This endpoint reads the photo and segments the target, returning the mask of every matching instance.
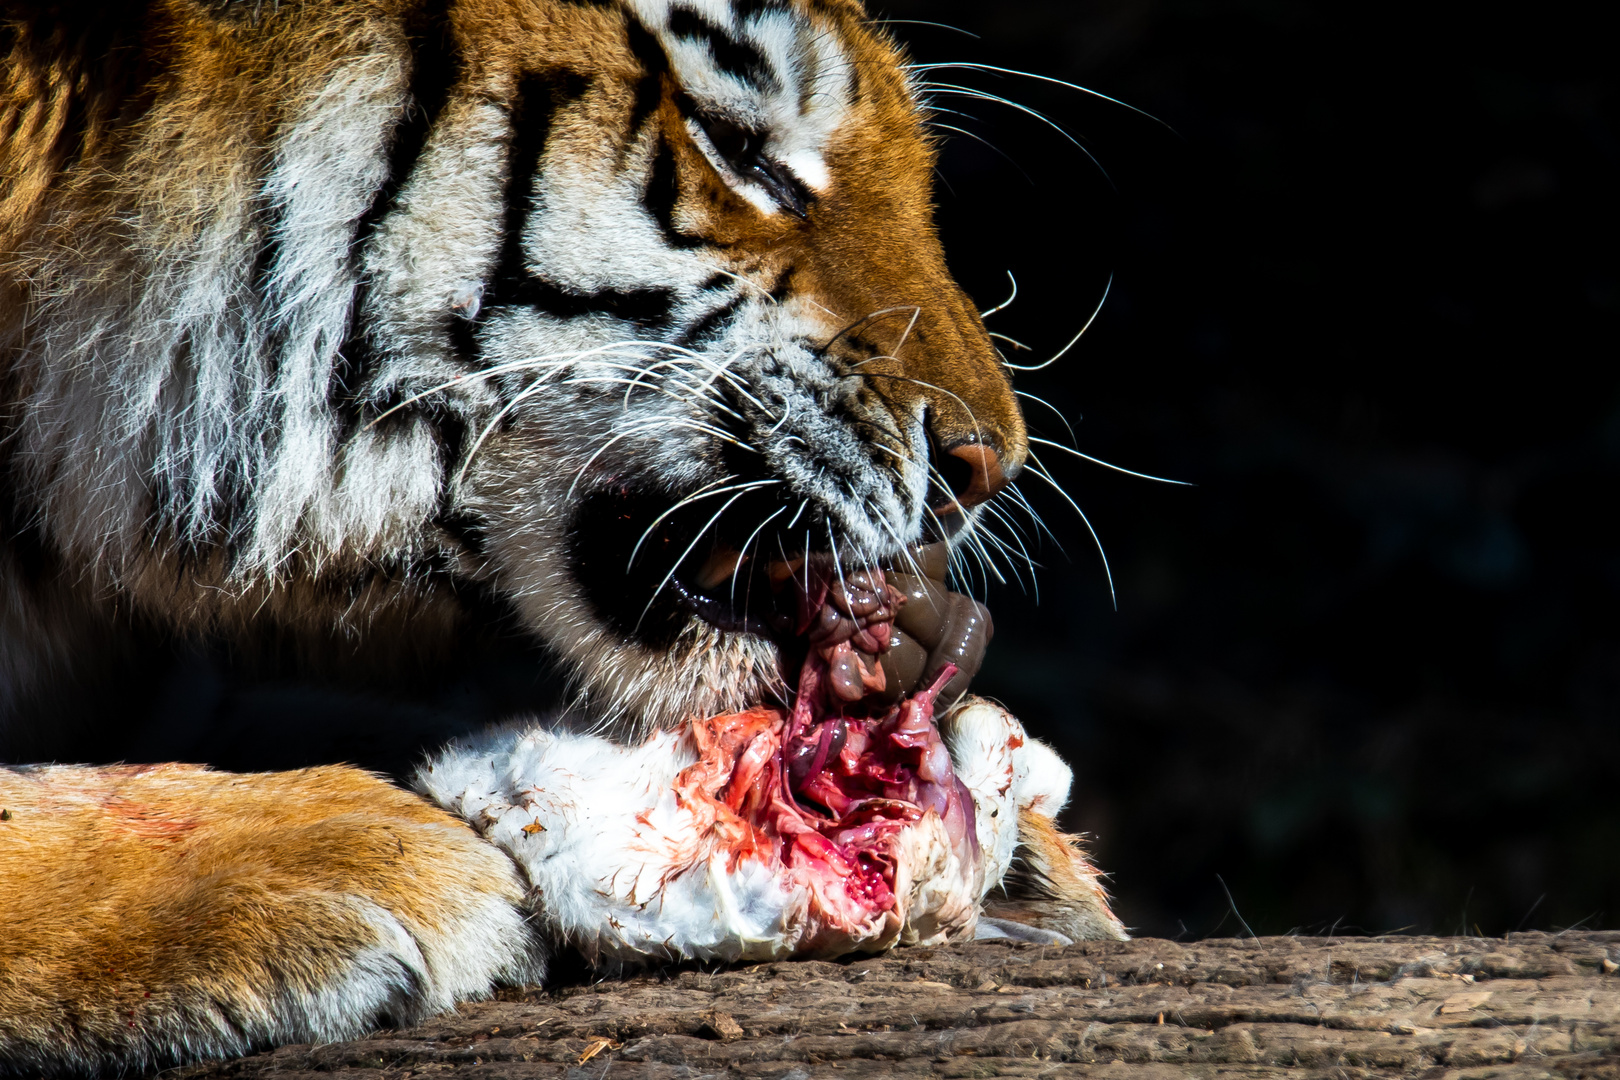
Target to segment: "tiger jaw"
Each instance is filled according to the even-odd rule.
[[[535,476],[517,479],[534,452],[514,453],[505,445],[492,448],[483,469],[468,481],[484,491],[483,507],[500,518],[490,533],[488,578],[513,599],[521,618],[569,664],[578,714],[630,738],[700,716],[791,700],[793,678],[805,653],[797,601],[807,564],[832,565],[828,535],[838,538],[845,580],[872,566],[900,571],[918,598],[894,649],[896,691],[912,688],[948,660],[969,670],[947,697],[954,700],[977,667],[991,628],[983,609],[927,580],[945,578],[947,543],[938,541],[923,554],[893,545],[875,549],[847,543],[833,516],[807,498],[784,498],[774,478],[733,485],[696,485],[677,498],[645,484],[604,484],[581,494],[553,478],[551,498],[536,495]],[[971,514],[953,513],[932,520],[962,529],[971,527]],[[559,468],[553,475],[565,480],[576,471]],[[510,510],[526,506],[530,513],[515,517]],[[704,501],[704,489],[721,494]]]

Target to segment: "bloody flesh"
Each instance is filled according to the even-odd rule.
[[[945,663],[927,686],[884,708],[877,697],[886,687],[879,658],[889,647],[893,620],[905,598],[876,569],[843,576],[834,567],[817,573],[812,567],[801,582],[799,629],[808,646],[791,712],[764,706],[693,723],[700,760],[678,775],[675,789],[684,802],[711,802],[710,827],[725,839],[733,860],[764,857],[782,868],[790,878],[810,884],[828,921],[835,927],[864,924],[896,907],[896,835],[931,813],[938,815],[951,846],[965,863],[979,860],[972,796],[953,771],[950,756],[933,719],[936,699],[958,669]]]

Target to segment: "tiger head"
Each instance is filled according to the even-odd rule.
[[[12,134],[7,175],[47,179],[13,183],[0,201],[10,283],[29,297],[6,391],[22,403],[9,465],[34,492],[31,519],[66,564],[98,565],[102,585],[151,610],[216,627],[251,617],[309,621],[310,605],[326,604],[338,624],[475,587],[499,595],[570,667],[593,713],[655,724],[755,703],[781,684],[780,660],[760,601],[769,575],[821,556],[850,568],[896,560],[910,543],[971,531],[978,508],[1020,472],[1027,433],[1006,372],[974,306],[949,275],[932,220],[933,144],[912,78],[896,46],[852,0],[483,0],[385,5],[191,5],[175,0],[151,8],[171,51],[158,71],[93,100],[75,146]],[[43,30],[16,24],[10,93],[53,62]],[[71,93],[39,78],[37,94]]]

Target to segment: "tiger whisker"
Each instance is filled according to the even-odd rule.
[[[572,500],[579,483],[592,464],[604,453],[619,441],[663,426],[675,418],[659,417],[638,422],[633,426],[614,435],[594,451],[576,473],[565,498],[565,502]]]
[[[973,131],[951,124],[930,120],[928,126],[952,132],[968,137],[980,143],[998,155],[1021,174],[1033,186],[1035,181],[1020,164],[1004,151],[986,138]],[[936,112],[950,112],[962,115],[954,110],[947,110],[931,104],[930,110]]]
[[[1073,428],[1067,419],[1064,413],[1043,398],[1035,394],[1015,389],[1015,395],[1026,398],[1047,408],[1063,423],[1070,436],[1072,441],[1078,441]]]
[[[879,514],[869,497],[861,501],[863,505],[889,536],[898,553],[897,558],[904,561],[905,571],[916,577],[922,578],[927,576],[917,561],[909,545],[904,542],[886,516]]]
[[[913,326],[920,309],[913,305],[898,305],[873,311],[849,323],[832,335],[821,347],[823,352],[831,348],[833,343],[844,337],[859,327],[888,315],[909,311],[913,313]]]
[[[967,36],[975,40],[981,40],[980,36],[967,30],[948,24],[926,20],[882,18],[884,19],[868,19],[867,22],[874,25],[923,25],[943,29]]]
[[[626,573],[633,567],[642,545],[661,523],[684,507],[705,499],[730,492],[741,492],[757,487],[780,482],[773,480],[745,482],[737,485],[723,486],[727,481],[737,479],[737,474],[728,474],[727,476],[707,484],[682,498],[658,515],[644,531],[633,548],[626,565]]]
[[[681,404],[699,404],[692,396],[683,396],[663,386],[652,386],[640,380],[640,375],[651,374],[644,370],[639,372],[637,378],[627,379],[621,376],[598,375],[570,377],[562,381],[563,385],[626,385],[622,408],[628,410],[630,392],[639,387],[660,393]],[[701,407],[714,409],[728,413],[740,421],[746,419],[717,399],[703,398]]]
[[[690,417],[675,416],[656,418],[668,424],[685,427],[708,434],[745,450],[755,453],[760,453],[759,449],[751,443],[723,430]]]
[[[903,332],[899,342],[893,348],[893,352],[897,354],[903,347],[910,334],[914,329],[923,309],[919,306],[913,309],[913,313],[905,331]]]
[[[736,375],[729,370],[729,366],[752,350],[744,349],[727,358],[724,364],[718,364],[701,354],[688,350],[682,350],[694,363],[711,370],[711,378],[702,385],[712,385],[715,379],[723,378],[740,395],[749,401],[765,415],[770,416],[774,413],[753,395]]]
[[[932,383],[911,377],[879,372],[859,372],[861,378],[885,378],[907,382],[930,389],[949,397],[962,406],[974,424],[976,438],[983,440],[983,431],[971,406],[958,395]]]
[[[927,471],[930,487],[936,487],[949,498],[954,499],[956,495],[950,488],[942,473],[931,463],[926,463],[925,467]],[[879,441],[872,444],[909,464],[918,464],[918,458],[904,447],[891,447]],[[924,512],[931,519],[936,530],[941,536],[947,532],[938,517],[925,499],[924,504]],[[977,526],[977,520],[970,517],[968,529],[973,531]],[[888,522],[874,513],[873,517],[883,523],[887,530]],[[898,433],[879,428],[887,434],[894,434],[898,439]],[[1026,561],[1030,561],[1032,573],[1034,568],[1033,560],[1028,560],[1026,551]],[[893,537],[892,528],[888,530]]]
[[[986,533],[980,530],[974,530],[964,535],[964,542],[973,546],[980,556],[984,565],[994,575],[997,582],[1001,584],[1008,584],[1007,580],[997,563],[997,561],[985,545],[984,540]],[[988,581],[985,586],[988,590]]]
[[[1058,549],[1060,553],[1067,554],[1061,542],[1047,525],[1042,517],[1035,509],[1021,489],[1017,484],[1011,484],[1004,490],[1008,497],[1018,505],[1036,526],[1039,531],[1045,534]]]
[[[970,571],[963,575],[963,583],[971,589],[972,581],[971,566],[977,567],[979,572],[980,584],[978,595],[982,597],[988,593],[992,571],[988,566],[987,557],[983,550],[968,537],[953,545],[952,552],[960,552],[964,566],[968,566]],[[972,560],[970,567],[968,560],[970,556]],[[1000,579],[999,573],[995,576]]]
[[[778,305],[779,301],[762,285],[743,275],[721,268],[715,268],[715,272],[734,279],[741,283],[757,290],[769,301],[774,305]]]
[[[1017,69],[1012,69],[981,63],[960,61],[905,65],[907,70],[923,72],[946,70],[967,70],[1014,76],[1064,87],[1108,102],[1136,113],[1174,132],[1174,128],[1166,122],[1142,109],[1090,88],[1064,80]]]
[[[545,388],[545,379],[537,381],[517,394],[499,410],[495,414],[481,430],[471,447],[466,451],[464,460],[454,479],[454,487],[459,488],[464,483],[467,472],[485,441],[506,416],[510,414],[519,404],[538,393]]]
[[[1108,172],[1086,146],[1059,124],[1038,110],[990,92],[949,83],[928,82],[923,84],[933,93],[963,96],[975,100],[980,100],[1000,104],[1032,117],[1059,134],[1088,158],[1108,183],[1117,190]]]
[[[738,486],[735,492],[696,534],[679,557],[675,560],[657,588],[653,592],[637,621],[633,631],[639,631],[640,625],[663,590],[669,583],[684,560],[689,556],[696,546],[730,506],[752,489],[780,483],[776,480],[766,480]]]
[[[1058,449],[1091,463],[1123,474],[1156,482],[1180,486],[1197,486],[1192,483],[1147,474],[1115,465],[1054,441],[1042,438],[1031,436],[1028,441]]]
[[[767,433],[767,438],[775,436],[791,415],[791,400],[784,402],[782,413]]]
[[[1016,365],[1004,362],[1011,371],[1038,371],[1050,366],[1069,352],[1089,329],[1102,310],[1111,289],[1113,274],[1111,273],[1096,307],[1086,322],[1062,349],[1052,357],[1038,365]]]
[[[1105,572],[1113,606],[1117,612],[1118,606],[1114,581],[1104,547],[1095,529],[1087,516],[1065,489],[1046,471],[1032,450],[1027,467],[1032,474],[1041,478],[1063,497],[1078,515],[1090,534],[1099,553]]]
[[[1011,293],[1005,301],[979,314],[981,319],[987,318],[1009,307],[1016,299],[1018,295],[1018,287],[1016,279],[1010,269],[1006,271],[1011,285]]]
[[[596,451],[592,455],[576,474],[574,483],[569,492],[571,498],[579,480],[600,455],[614,443],[625,437],[644,434],[650,431],[671,427],[684,427],[703,432],[732,443],[742,449],[756,453],[760,452],[752,444],[737,439],[724,432],[687,417],[673,416],[658,416],[639,421],[621,431]]]
[[[983,535],[1003,551],[1008,561],[1008,568],[1017,576],[1021,588],[1033,592],[1037,603],[1039,602],[1038,582],[1035,572],[1037,565],[1027,549],[1017,524],[1002,511],[991,503],[986,503],[983,507],[984,512],[1008,527],[1010,539],[1018,548],[1017,552],[1012,551],[1005,541],[989,528],[983,529]],[[1025,586],[1021,575],[1018,575],[1015,560],[1021,559],[1030,572],[1031,580],[1029,585]]]
[[[777,517],[786,512],[786,506],[779,508],[761,522],[750,535],[740,549],[739,558],[733,570],[730,591],[731,600],[735,603],[735,594],[738,576],[747,558],[748,549],[766,526]],[[745,595],[745,606],[748,599]]]
[[[981,534],[982,539],[994,545],[993,557],[998,554],[1005,565],[1005,575],[998,572],[998,576],[1003,584],[1008,583],[1006,575],[1010,575],[1013,583],[1017,584],[1020,590],[1028,594],[1033,587],[1025,582],[1016,565],[1019,556],[1000,538],[987,531]]]
[[[424,390],[390,407],[368,423],[367,427],[373,427],[382,420],[422,399],[474,379],[481,380],[516,371],[544,366],[566,367],[594,355],[616,355],[616,350],[633,346],[642,346],[654,348],[667,348],[658,342],[626,341],[590,349],[556,353],[510,361],[459,374]],[[626,354],[637,359],[644,359],[638,354]]]

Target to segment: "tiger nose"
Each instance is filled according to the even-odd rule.
[[[1000,457],[992,446],[982,442],[971,442],[946,450],[946,456],[954,461],[941,461],[941,469],[950,487],[952,501],[934,512],[941,515],[973,507],[988,501],[1008,485],[1010,478],[1003,471]]]

